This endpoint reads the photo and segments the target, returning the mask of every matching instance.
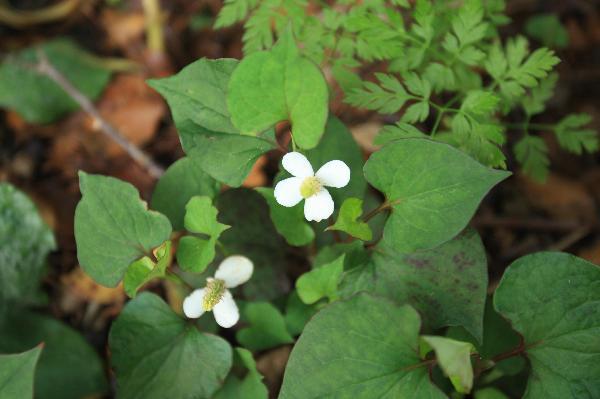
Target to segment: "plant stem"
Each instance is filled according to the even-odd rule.
[[[160,4],[158,0],[143,0],[142,3],[145,15],[147,47],[153,52],[158,53],[164,53],[164,37]]]
[[[380,205],[376,208],[372,210],[363,217],[362,216],[362,221],[366,223],[379,213],[390,208],[397,203],[397,201],[393,202],[390,202],[386,201]]]
[[[66,93],[90,116],[97,122],[101,130],[106,136],[117,144],[131,156],[134,160],[147,169],[151,176],[157,179],[163,175],[164,169],[153,161],[146,153],[129,141],[109,123],[103,118],[87,96],[80,91],[59,71],[51,64],[43,50],[37,49],[38,60],[37,64],[32,65],[31,68],[38,73],[47,77],[56,83]]]
[[[184,286],[193,290],[196,287],[193,287],[185,281],[177,274],[171,270],[167,270],[167,272],[165,275],[165,279],[166,279],[180,285]]]

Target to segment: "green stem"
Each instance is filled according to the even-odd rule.
[[[170,270],[167,270],[167,272],[164,277],[168,280],[180,285],[188,288],[193,290],[194,288],[180,277],[179,275],[174,272]]]
[[[366,223],[367,222],[369,221],[374,217],[381,212],[391,208],[394,205],[399,201],[390,202],[386,201],[380,205],[376,208],[372,210],[363,217],[362,216],[362,221]]]

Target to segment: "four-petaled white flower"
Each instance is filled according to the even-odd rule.
[[[277,183],[274,192],[275,198],[280,205],[287,207],[293,207],[305,198],[304,213],[306,220],[319,222],[330,217],[334,210],[334,202],[326,187],[342,188],[348,184],[350,179],[350,169],[343,161],[333,160],[326,163],[315,173],[308,159],[299,152],[289,152],[282,158],[282,165],[293,177],[285,179]]]
[[[197,318],[208,311],[213,311],[216,322],[222,327],[229,328],[236,324],[239,319],[239,311],[231,294],[228,289],[236,287],[248,281],[253,273],[253,264],[250,259],[239,255],[236,255],[225,258],[217,269],[214,278],[208,278],[206,287],[194,290],[191,294],[186,297],[183,303],[183,311],[188,318]]]

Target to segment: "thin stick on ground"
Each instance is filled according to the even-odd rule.
[[[38,62],[30,67],[38,73],[47,77],[53,81],[59,86],[89,115],[97,122],[100,129],[107,137],[113,141],[129,154],[135,161],[148,170],[151,176],[158,179],[163,175],[164,169],[153,161],[152,158],[135,145],[126,139],[121,133],[102,117],[89,98],[82,93],[59,71],[51,64],[43,50],[38,49],[37,53],[38,57]]]

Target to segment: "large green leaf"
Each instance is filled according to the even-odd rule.
[[[171,233],[171,226],[168,218],[161,214],[147,209],[146,203],[140,200],[138,191],[130,184],[111,177],[96,175],[90,175],[80,171],[79,175],[82,198],[75,211],[75,234],[78,259],[84,271],[100,284],[111,287],[116,286],[123,277],[128,267],[133,261],[149,254],[152,249],[158,246],[168,239]]]
[[[220,186],[216,181],[204,172],[198,164],[188,157],[180,159],[170,166],[158,182],[153,192],[151,204],[152,208],[162,213],[168,217],[172,225],[174,230],[182,230],[185,211],[185,206],[193,196],[206,196],[213,198],[218,194]]]
[[[275,147],[275,142],[265,138],[216,132],[208,130],[187,120],[179,130],[182,146],[184,150],[202,170],[217,180],[233,187],[239,187],[248,175],[256,161],[261,155]]]
[[[482,341],[482,328],[487,286],[487,263],[485,251],[480,239],[475,231],[468,229],[456,238],[434,249],[407,255],[400,253],[390,246],[379,247],[373,256],[373,263],[347,273],[342,282],[344,296],[363,290],[373,291],[401,303],[408,303],[419,311],[426,326],[434,329],[451,325],[464,326],[478,341]]]
[[[24,50],[0,64],[0,105],[13,109],[21,115],[28,121],[34,123],[50,123],[67,112],[77,109],[78,105],[58,85],[48,78],[37,73],[22,64],[35,64],[37,60],[36,48],[29,48]],[[109,80],[110,72],[101,66],[99,62],[88,53],[79,48],[75,43],[67,39],[56,39],[45,43],[41,47],[48,59],[56,69],[66,76],[71,83],[89,98],[94,99],[99,95]]]
[[[40,294],[39,289],[40,281],[45,272],[45,263],[46,257],[51,250],[55,249],[55,242],[51,231],[41,218],[33,203],[22,193],[9,184],[0,182],[0,314],[12,304],[16,302],[20,304],[35,303]]]
[[[158,296],[148,293],[142,293],[129,302],[112,326],[109,337],[113,365],[116,372],[119,396],[124,398],[165,399],[209,398],[221,386],[231,367],[232,361],[232,350],[229,344],[223,339],[213,335],[201,333],[194,324],[190,324],[173,312],[167,304]]]
[[[219,216],[220,222],[233,226],[221,235],[220,241],[230,254],[242,254],[252,260],[254,265],[254,272],[252,278],[245,284],[240,287],[247,299],[258,300],[271,300],[289,290],[289,283],[284,268],[286,264],[285,257],[286,243],[277,232],[270,219],[268,207],[263,197],[254,190],[240,188],[223,192],[217,197],[216,205],[219,210]]]
[[[524,398],[529,399],[590,399],[600,397],[600,268],[570,254],[544,252],[523,257],[512,263],[505,273],[495,293],[494,304],[496,310],[510,321],[512,325],[524,338],[525,354],[530,361],[532,370]]]
[[[39,360],[35,377],[35,384],[36,398],[43,399],[76,399],[106,393],[108,387],[102,362],[98,355],[95,351],[78,332],[61,322],[46,316],[28,311],[19,310],[12,312],[4,318],[0,319],[0,352],[18,352],[39,344],[43,342],[44,349]]]
[[[445,398],[444,394],[429,381],[428,369],[419,357],[419,339],[420,319],[418,313],[408,305],[400,306],[390,301],[365,294],[360,294],[348,300],[333,303],[315,315],[307,325],[293,350],[288,362],[280,395],[280,399],[297,398],[305,399],[318,398],[352,398],[356,399],[389,398]]]
[[[273,126],[280,121],[287,120],[291,122],[294,140],[300,148],[309,149],[317,145],[324,131],[328,110],[328,90],[325,78],[317,66],[307,59],[301,56],[289,28],[272,50],[253,53],[242,60],[231,76],[227,98],[228,107],[233,123],[243,134],[256,135]]]
[[[182,69],[178,74],[166,78],[149,80],[148,84],[159,92],[168,101],[175,123],[179,130],[186,119],[213,131],[228,133],[237,133],[238,131],[231,123],[226,103],[226,93],[229,80],[231,74],[238,64],[236,59],[225,59],[211,60],[202,58]]]
[[[33,384],[36,364],[42,349],[41,347],[37,347],[20,354],[0,355],[0,396],[4,399],[26,399],[33,398]]]
[[[372,155],[365,165],[364,170],[367,180],[386,195],[386,201],[392,208],[392,213],[386,224],[383,240],[401,252],[409,253],[438,246],[455,236],[466,226],[482,199],[493,186],[510,175],[509,172],[490,169],[480,164],[460,151],[448,145],[424,139],[398,139]]]

